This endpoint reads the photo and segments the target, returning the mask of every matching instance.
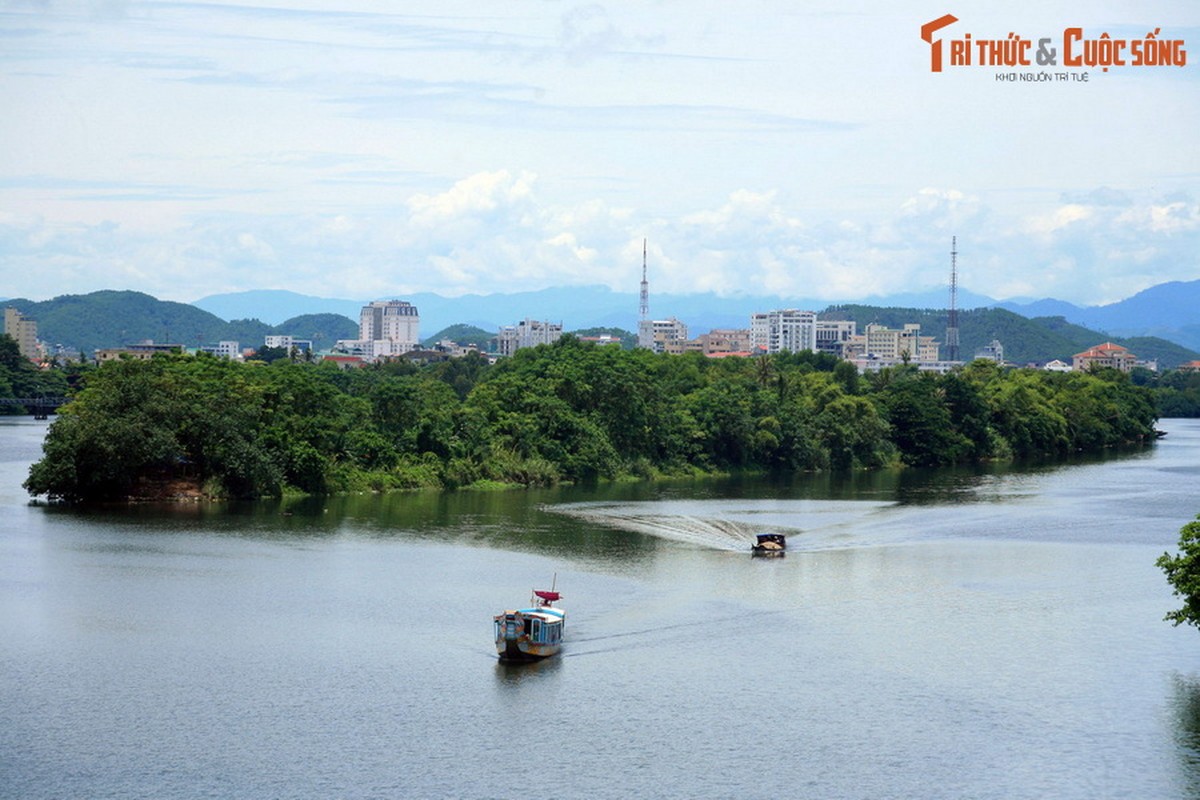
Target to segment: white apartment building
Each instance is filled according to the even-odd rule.
[[[752,314],[750,320],[750,344],[752,350],[764,350],[768,353],[812,351],[816,349],[816,312],[793,309],[782,309],[768,312],[760,312]]]
[[[366,342],[389,342],[390,346],[373,349],[387,350],[389,354],[401,353],[419,347],[419,315],[417,307],[405,301],[390,300],[392,301],[375,301],[363,307],[360,313],[360,323],[359,340]]]
[[[337,352],[360,356],[370,361],[402,354],[419,348],[419,314],[416,306],[404,301],[392,300],[388,301],[375,301],[363,307],[360,313],[359,338],[355,340],[338,340],[334,348]]]
[[[638,347],[653,350],[659,353],[677,351],[688,338],[688,332],[686,324],[673,317],[662,320],[643,320],[639,321],[638,338]]]
[[[513,326],[502,327],[497,335],[497,352],[502,356],[510,356],[521,348],[532,347],[542,344],[550,344],[558,340],[562,335],[563,327],[561,323],[556,324],[527,318]]]
[[[14,308],[8,307],[4,313],[4,333],[8,335],[17,343],[20,354],[27,359],[37,360],[40,356],[37,335],[37,325],[36,321],[23,315],[20,311]]]

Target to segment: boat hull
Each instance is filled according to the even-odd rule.
[[[498,656],[501,661],[519,663],[539,661],[557,654],[561,651],[561,645],[532,645],[524,642],[512,641],[502,641],[497,643]]]
[[[565,612],[544,602],[537,607],[507,611],[494,617],[495,631],[495,642],[499,658],[504,661],[521,662],[541,660],[558,654],[562,647],[565,618]]]

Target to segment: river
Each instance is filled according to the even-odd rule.
[[[1178,603],[1153,560],[1177,546],[1179,528],[1200,513],[1200,421],[1162,420],[1167,437],[1142,452],[1020,470],[995,468],[573,487],[544,491],[420,493],[252,504],[164,506],[82,512],[31,504],[20,484],[39,452],[46,423],[3,417],[0,433],[0,796],[26,798],[521,798],[1175,798],[1200,796],[1200,632],[1161,621]],[[535,665],[507,666],[494,657],[491,616],[554,581],[568,613],[564,655]],[[762,529],[787,532],[789,549],[784,559],[752,559],[748,541]]]

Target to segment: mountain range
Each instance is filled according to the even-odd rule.
[[[226,320],[189,304],[160,300],[141,292],[106,290],[82,295],[65,295],[41,302],[13,298],[3,302],[38,322],[38,338],[72,355],[81,352],[89,356],[97,349],[125,345],[147,340],[193,347],[231,339],[249,347],[262,345],[266,335],[291,334],[316,341],[317,348],[330,346],[336,339],[356,338],[359,326],[341,314],[299,314],[274,327],[257,319]]]
[[[74,354],[148,339],[190,346],[234,339],[246,347],[260,346],[267,334],[288,334],[314,340],[319,350],[339,339],[356,339],[358,313],[367,300],[319,298],[285,290],[262,290],[208,296],[191,304],[162,301],[140,292],[107,290],[83,295],[66,295],[42,302],[17,299],[4,301],[38,322],[40,338]],[[1121,302],[1085,308],[1053,299],[999,302],[965,291],[959,293],[961,354],[967,358],[996,338],[1003,344],[1008,360],[1018,363],[1064,358],[1107,339],[1122,344],[1144,359],[1156,358],[1165,369],[1200,356],[1200,280],[1157,285]],[[454,325],[493,331],[527,317],[563,323],[565,330],[602,328],[637,329],[639,296],[602,287],[559,287],[530,292],[448,298],[426,293],[402,297],[418,307],[427,342]],[[651,296],[651,316],[673,316],[687,323],[693,336],[714,328],[746,328],[751,312],[790,307],[819,310],[829,308],[827,301],[760,296],[719,297],[711,294],[661,295]],[[898,327],[906,322],[920,322],[923,333],[944,341],[947,315],[939,292],[875,297],[871,305],[842,304],[830,316]]]
[[[461,322],[492,331],[527,318],[563,323],[566,330],[611,326],[636,331],[640,300],[638,294],[615,292],[603,286],[559,287],[520,293],[445,297],[427,292],[399,297],[415,305],[420,313],[422,330],[433,332]],[[1200,350],[1200,280],[1159,284],[1122,301],[1106,305],[1083,307],[1055,299],[1000,301],[965,290],[958,291],[959,309],[1002,308],[1027,317],[1057,317],[1111,337],[1157,336],[1192,350]],[[826,300],[755,295],[723,297],[712,294],[651,294],[650,313],[655,318],[675,317],[685,322],[694,334],[717,328],[746,328],[750,313],[781,308],[823,309],[836,304]],[[313,297],[286,290],[261,290],[214,295],[197,300],[192,304],[228,321],[254,317],[274,326],[302,313],[338,313],[355,321],[366,302],[360,299],[333,299]],[[884,308],[945,309],[948,303],[947,291],[926,291],[855,300],[853,304]]]

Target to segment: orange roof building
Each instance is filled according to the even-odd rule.
[[[1099,367],[1110,367],[1125,372],[1130,372],[1136,360],[1136,356],[1123,347],[1107,342],[1073,356],[1072,369],[1078,371],[1083,370],[1085,371],[1094,366]]]

